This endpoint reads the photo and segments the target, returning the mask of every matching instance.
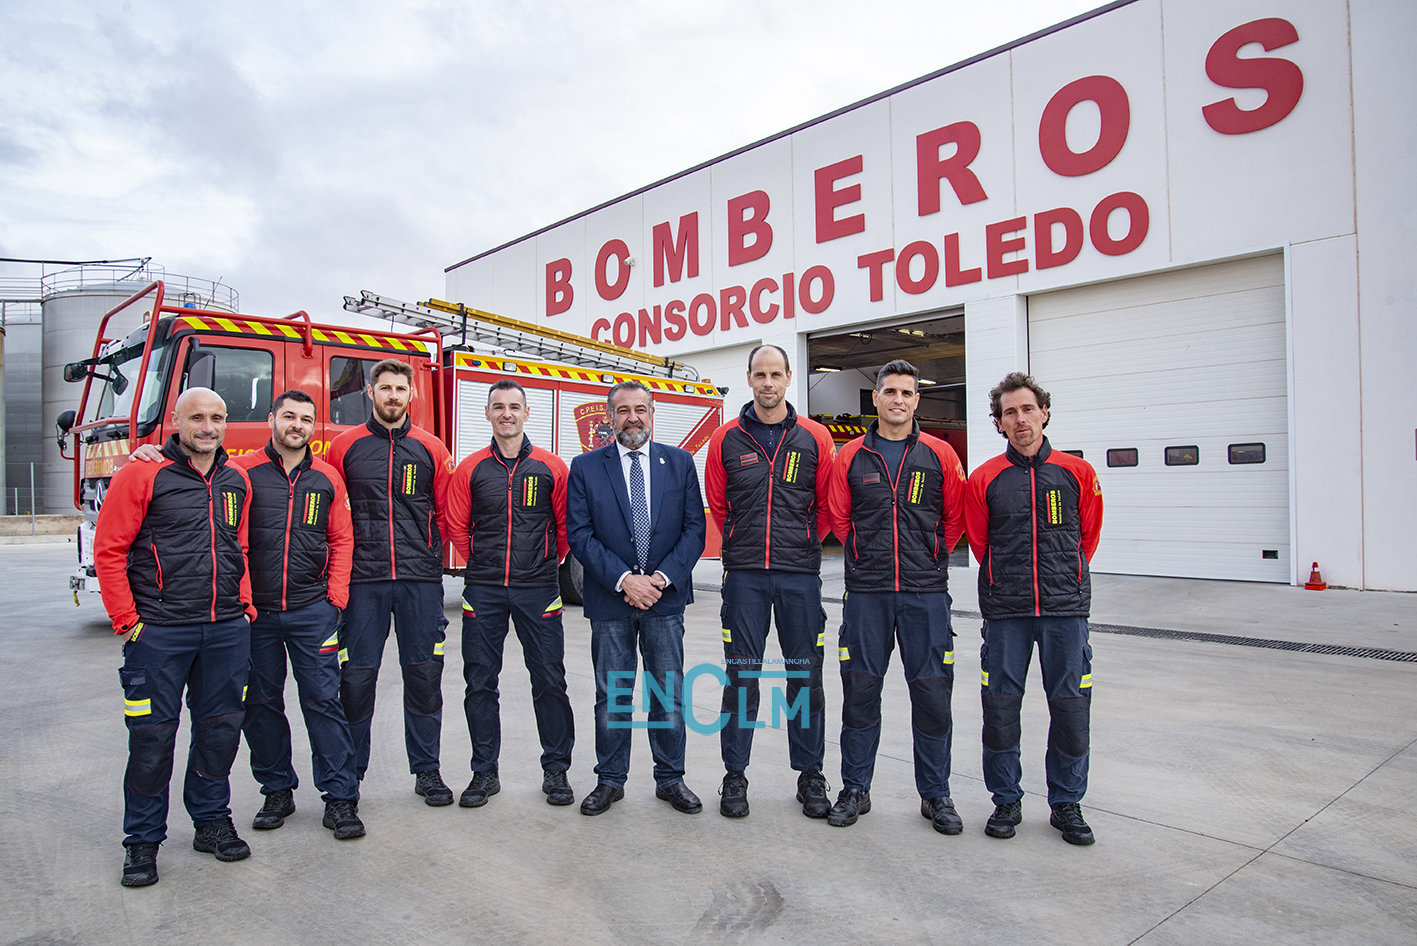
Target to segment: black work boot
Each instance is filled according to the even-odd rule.
[[[253,819],[252,828],[259,830],[271,830],[280,828],[284,823],[284,819],[295,812],[292,789],[281,789],[265,795],[263,807]]]
[[[574,792],[569,783],[566,770],[543,770],[543,780],[542,791],[547,797],[547,804],[555,806],[567,806],[573,804],[575,799]]]
[[[439,769],[436,768],[417,773],[414,791],[418,795],[423,796],[426,804],[435,807],[450,805],[453,801],[453,794],[446,784],[442,780]]]
[[[987,821],[985,831],[987,836],[1003,839],[1015,837],[1015,826],[1022,822],[1022,809],[1020,800],[1008,803],[996,805],[994,812]]]
[[[721,797],[720,812],[724,817],[739,818],[748,816],[750,810],[747,795],[748,781],[744,772],[728,770],[722,782],[719,791]]]
[[[125,845],[125,859],[121,881],[121,885],[127,887],[138,887],[147,886],[157,883],[159,879],[156,864],[156,856],[160,844],[141,842],[133,845]]]
[[[323,823],[324,828],[331,829],[336,840],[345,840],[364,836],[366,832],[364,824],[357,814],[357,806],[353,800],[339,799],[332,799],[326,803]]]
[[[871,807],[869,791],[862,791],[850,788],[843,788],[840,792],[836,802],[829,811],[827,818],[828,823],[833,826],[848,826],[856,823],[859,816],[869,812]]]
[[[826,818],[831,807],[828,794],[830,787],[822,772],[817,769],[801,772],[798,779],[796,800],[803,805],[803,814],[808,817],[817,819]]]
[[[193,843],[193,849],[199,852],[212,853],[218,861],[229,862],[240,860],[250,856],[251,851],[247,843],[237,835],[230,817],[196,827]]]
[[[962,820],[956,810],[951,798],[947,796],[921,800],[921,814],[932,821],[932,825],[937,832],[947,835],[959,835],[962,831]]]
[[[1092,845],[1095,841],[1094,834],[1083,818],[1079,802],[1061,802],[1051,805],[1050,824],[1061,831],[1063,839],[1068,843],[1076,845]]]
[[[500,785],[497,769],[474,772],[472,779],[459,798],[459,806],[467,808],[472,808],[484,806],[490,797],[500,792]]]

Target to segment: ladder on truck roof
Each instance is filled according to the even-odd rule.
[[[620,347],[607,343],[437,299],[411,304],[363,290],[359,297],[344,296],[344,310],[361,314],[372,315],[415,326],[438,328],[445,340],[459,337],[463,344],[473,341],[572,365],[699,381],[698,371],[692,366],[664,357]]]

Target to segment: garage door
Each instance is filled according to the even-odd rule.
[[[1028,303],[1030,370],[1054,398],[1048,436],[1055,449],[1080,450],[1098,471],[1105,496],[1104,535],[1092,567],[1099,572],[1288,582],[1290,578],[1286,338],[1282,256],[1273,255],[1033,296]]]

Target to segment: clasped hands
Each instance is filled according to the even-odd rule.
[[[621,583],[621,587],[626,603],[640,610],[648,610],[660,599],[663,589],[669,584],[663,573],[657,572],[652,575],[644,575],[630,574],[625,576]]]

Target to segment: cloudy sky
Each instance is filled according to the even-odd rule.
[[[185,2],[181,0],[6,0],[0,7],[0,257],[83,259],[151,256],[170,272],[223,281],[239,290],[242,310],[265,314],[305,308],[319,319],[339,320],[341,297],[365,288],[407,300],[444,295],[443,267],[685,168],[1100,5],[1098,0],[1017,0],[1006,7],[967,0],[775,0],[710,2],[561,0],[430,2]]]

